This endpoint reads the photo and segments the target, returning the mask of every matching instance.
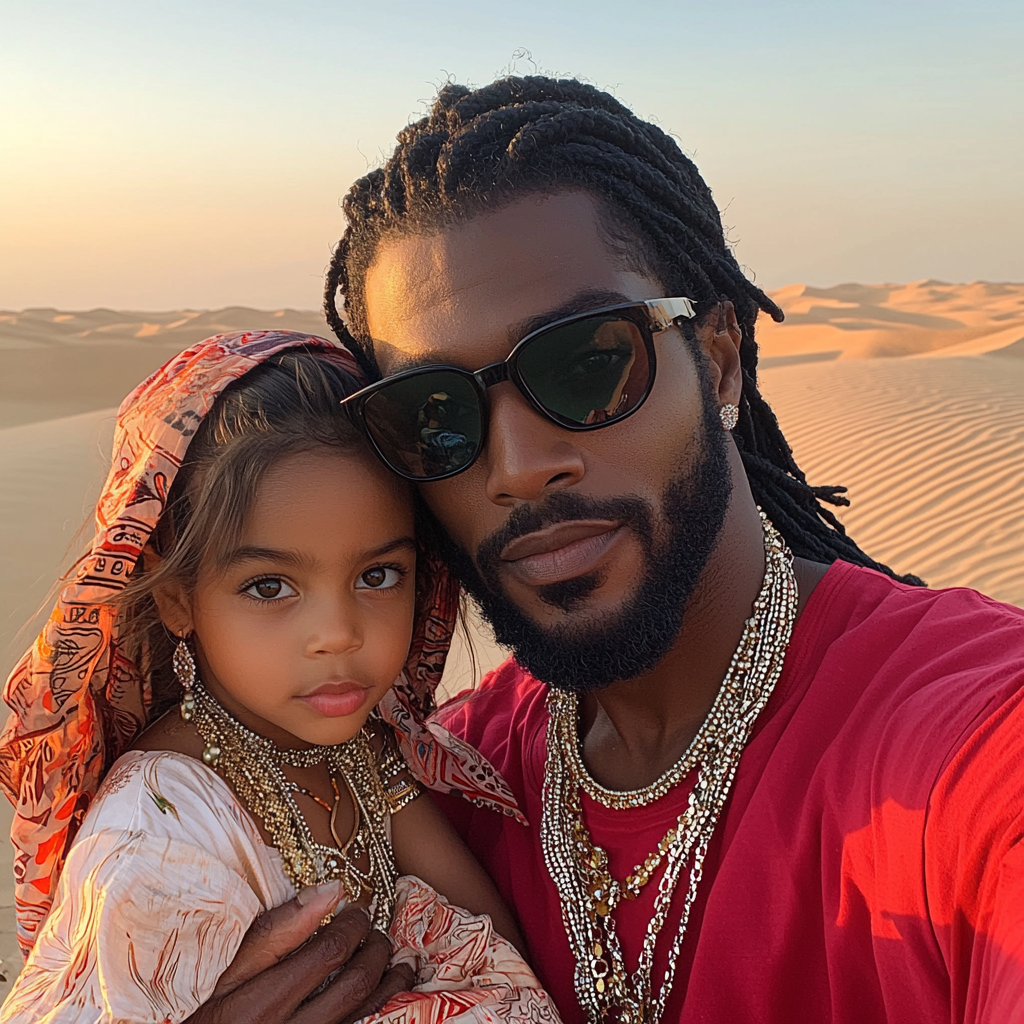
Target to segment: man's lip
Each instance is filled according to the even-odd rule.
[[[537,542],[528,546],[524,544],[520,550],[534,548],[532,552],[513,559],[505,559],[507,570],[522,583],[534,587],[546,586],[582,576],[594,570],[625,530],[622,526],[612,523],[605,523],[597,530],[596,524],[590,523],[587,529],[567,529],[571,524],[559,524],[564,528],[545,536],[543,540],[536,534],[529,535],[521,540]],[[511,543],[506,551],[515,547]],[[573,527],[582,525],[574,522]]]
[[[600,520],[573,520],[556,523],[516,539],[505,546],[500,555],[501,560],[511,562],[534,555],[550,553],[579,541],[614,531],[622,524],[616,521]]]

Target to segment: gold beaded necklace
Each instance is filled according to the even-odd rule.
[[[261,820],[281,856],[287,876],[297,888],[340,878],[349,900],[372,895],[371,915],[375,927],[387,931],[395,907],[397,870],[386,827],[391,811],[370,743],[363,729],[344,744],[285,750],[240,723],[194,678],[181,703],[181,717],[194,724],[205,744],[202,760],[225,777],[246,807]],[[330,828],[336,847],[317,843],[293,795],[305,792],[285,776],[284,766],[309,767],[326,762],[336,796],[330,812]],[[338,778],[352,797],[355,819],[351,835],[342,843],[335,830],[341,795]],[[366,871],[358,864],[365,859],[369,863]],[[326,802],[305,793],[325,807]]]
[[[548,870],[559,894],[563,920],[576,963],[574,982],[579,1002],[591,1024],[612,1019],[622,1024],[657,1024],[663,1016],[710,840],[729,794],[741,755],[757,720],[780,676],[796,613],[798,598],[791,553],[762,511],[766,564],[764,581],[712,708],[684,755],[655,782],[639,790],[620,792],[601,787],[587,772],[580,753],[577,696],[552,689],[549,693],[548,755],[545,770],[541,840]],[[650,805],[682,782],[696,767],[699,774],[685,809],[654,850],[622,883],[610,875],[607,852],[593,841],[582,817],[581,790],[606,807],[621,809]],[[663,861],[665,866],[635,972],[627,972],[613,915],[620,902],[637,898]],[[691,867],[679,928],[673,941],[664,978],[655,996],[652,990],[652,974],[656,944],[670,908],[682,870],[689,863]]]

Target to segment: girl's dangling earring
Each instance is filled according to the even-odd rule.
[[[182,636],[174,652],[172,664],[175,675],[182,688],[183,695],[180,705],[181,718],[185,721],[190,721],[194,713],[195,703],[193,688],[197,677],[197,671],[194,659],[184,636]]]
[[[183,693],[180,705],[180,716],[186,722],[192,721],[196,713],[196,689],[199,683],[195,660],[184,636],[182,636],[174,652],[172,666]],[[221,750],[216,738],[208,738],[202,755],[204,763],[215,769],[219,765]]]
[[[739,411],[737,405],[730,403],[720,406],[719,413],[721,422],[724,429],[730,431],[736,427],[739,417]]]

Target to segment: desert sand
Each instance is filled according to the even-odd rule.
[[[761,388],[773,407],[801,465],[812,483],[847,485],[852,505],[838,514],[861,548],[900,571],[916,573],[933,587],[970,586],[1004,602],[1024,604],[1024,285],[980,282],[958,285],[928,280],[909,284],[843,285],[823,290],[796,284],[772,294],[787,314],[783,325],[759,320],[758,335],[762,350]]]
[[[218,311],[176,311],[161,313],[117,312],[101,308],[85,312],[62,312],[55,309],[32,309],[19,312],[0,311],[0,428],[116,406],[133,387],[174,354],[211,335],[247,329],[280,328],[323,334],[327,328],[320,313],[286,310],[264,311],[232,306]]]
[[[906,284],[845,284],[825,289],[796,284],[770,294],[787,315],[782,325],[761,318],[757,336],[770,365],[784,365],[781,360],[812,356],[817,360],[917,356],[961,356],[994,353],[1018,356],[1024,354],[1024,288],[1021,284],[976,282],[960,286],[930,279]]]
[[[1024,603],[1024,284],[959,284],[924,281],[910,284],[844,285],[824,290],[796,284],[774,294],[787,313],[786,324],[758,323],[762,352],[762,386],[812,483],[846,484],[853,505],[838,514],[862,547],[901,572],[916,572],[934,587],[973,586],[1001,601]],[[5,676],[39,625],[58,570],[69,563],[105,473],[116,405],[124,394],[170,355],[213,332],[276,326],[324,334],[327,329],[318,313],[283,310],[271,312],[235,308],[209,312],[123,313],[106,310],[72,313],[40,309],[0,315],[0,544],[6,585],[0,590],[0,672]],[[10,851],[0,843],[0,956],[10,965],[18,963],[10,906]],[[461,646],[451,661],[445,687],[452,693],[472,684],[475,671]],[[476,626],[477,671],[489,669],[504,656]],[[7,831],[8,806],[0,799],[0,830]]]

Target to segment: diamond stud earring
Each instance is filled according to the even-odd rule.
[[[736,427],[739,417],[739,411],[737,405],[728,403],[721,406],[719,410],[719,414],[722,425],[725,430],[731,431]]]

